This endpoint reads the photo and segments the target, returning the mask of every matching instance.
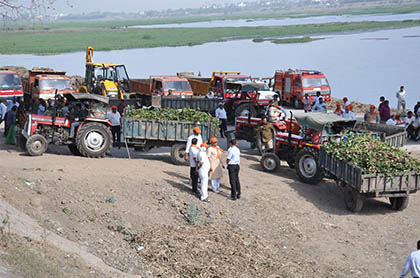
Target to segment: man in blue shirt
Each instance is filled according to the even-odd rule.
[[[408,257],[403,267],[400,277],[405,277],[409,272],[413,278],[420,278],[420,239],[417,243],[417,251],[412,252]]]

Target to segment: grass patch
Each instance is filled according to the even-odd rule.
[[[313,38],[306,36],[305,37],[295,38],[274,39],[270,38],[266,39],[260,38],[253,39],[253,42],[257,43],[267,41],[269,41],[276,44],[281,44],[300,43],[305,43],[319,40],[323,40],[325,38]]]
[[[358,22],[315,24],[287,26],[247,27],[194,28],[168,28],[146,29],[117,29],[113,30],[105,29],[68,31],[26,32],[0,33],[0,54],[54,54],[80,51],[84,51],[88,45],[93,45],[97,51],[104,51],[135,48],[172,47],[179,46],[191,46],[211,42],[216,42],[225,40],[248,39],[270,37],[282,37],[345,32],[392,28],[406,28],[420,25],[420,20],[407,20],[403,21],[375,22]]]

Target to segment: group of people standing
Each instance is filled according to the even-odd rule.
[[[23,127],[25,121],[26,115],[23,102],[21,98],[14,97],[9,100],[3,100],[0,104],[0,125],[3,121],[5,123],[4,134],[6,138],[6,143],[14,144],[15,126]]]
[[[238,141],[235,139],[231,139],[229,143],[230,147],[227,152],[226,164],[223,162],[222,155],[226,152],[218,146],[218,140],[214,137],[210,139],[210,146],[202,140],[200,127],[194,127],[193,133],[187,140],[185,159],[189,161],[190,169],[190,175],[192,187],[192,192],[196,194],[200,194],[200,201],[209,202],[208,193],[209,181],[212,189],[215,193],[220,193],[220,183],[225,169],[227,168],[229,175],[229,179],[231,187],[231,193],[230,200],[236,200],[241,198],[241,187],[239,179],[240,161],[240,151],[238,147]],[[201,189],[199,193],[198,186],[199,179],[200,180]]]

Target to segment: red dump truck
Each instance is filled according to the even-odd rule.
[[[0,70],[0,99],[9,99],[15,97],[22,97],[23,95],[23,88],[21,78],[18,72],[5,70]]]
[[[179,73],[180,76],[187,78],[194,93],[194,95],[205,95],[212,91],[216,97],[217,96],[227,98],[234,97],[233,93],[226,92],[227,88],[226,83],[229,82],[252,82],[253,80],[251,76],[243,75],[239,72],[213,72],[212,77],[210,78],[204,78],[197,76],[192,73]]]
[[[141,99],[143,105],[150,105],[152,101],[152,96],[192,96],[193,92],[187,79],[185,78],[173,75],[153,75],[148,79],[130,79],[130,87],[131,93],[135,93],[135,97]]]
[[[291,104],[295,108],[303,108],[303,99],[305,94],[308,94],[312,100],[319,91],[325,102],[329,102],[331,99],[331,88],[325,75],[319,71],[313,70],[298,70],[290,69],[287,71],[276,71],[274,78],[274,91],[278,93],[281,97],[281,100],[285,103]]]
[[[38,106],[40,99],[46,100],[50,99],[54,99],[55,93],[60,94],[64,94],[73,93],[77,92],[72,85],[71,79],[67,76],[65,71],[39,70],[30,70],[28,78],[24,79],[24,98],[25,106],[34,108]]]

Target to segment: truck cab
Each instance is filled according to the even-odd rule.
[[[325,75],[319,71],[313,70],[296,70],[290,69],[287,71],[276,71],[274,78],[274,91],[280,95],[282,101],[290,104],[296,108],[302,108],[304,95],[308,94],[312,102],[318,91],[321,95],[326,103],[331,100],[331,88]]]
[[[253,80],[251,76],[243,75],[239,72],[214,72],[212,76],[210,84],[210,88],[216,96],[222,96],[225,98],[230,98],[234,97],[234,93],[227,92],[227,82],[252,82]]]
[[[6,99],[16,97],[22,97],[23,95],[23,88],[21,78],[18,72],[10,71],[5,70],[7,71],[0,71],[0,99]]]
[[[63,95],[76,92],[69,77],[65,75],[67,73],[64,71],[36,70],[29,70],[29,78],[24,81],[24,92],[25,106],[29,107],[30,106],[37,105],[41,99],[46,100],[50,99],[54,99],[55,93]]]
[[[187,79],[182,77],[175,76],[169,75],[154,75],[150,77],[150,91],[155,94],[165,96],[170,96],[168,95],[177,96],[192,96],[193,92],[189,83]]]

